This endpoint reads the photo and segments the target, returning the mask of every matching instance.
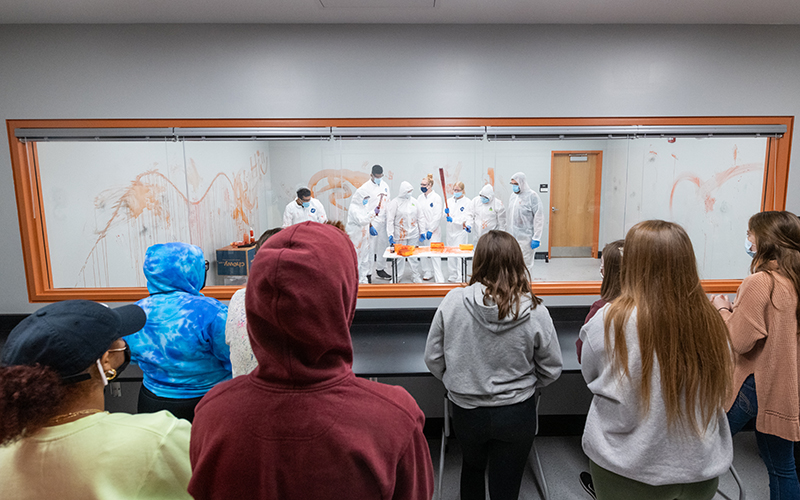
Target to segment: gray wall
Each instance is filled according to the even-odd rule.
[[[229,118],[444,117],[523,117],[715,115],[800,115],[800,26],[513,26],[250,25],[0,26],[0,118]],[[0,253],[3,257],[0,313],[29,312],[37,308],[27,302],[22,255],[7,142],[0,140],[0,227],[5,237],[0,240]],[[800,165],[793,160],[787,209],[800,213]],[[435,306],[439,301],[417,301],[406,304]],[[591,303],[589,297],[566,301]],[[375,306],[376,301],[363,301],[365,307]]]

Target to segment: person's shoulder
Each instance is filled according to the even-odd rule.
[[[154,413],[126,414],[128,413],[110,413],[101,423],[105,426],[125,428],[125,433],[129,438],[133,438],[137,435],[148,434],[156,436],[163,437],[173,432],[183,430],[187,430],[191,428],[191,424],[187,421],[176,417],[166,410],[164,410]]]
[[[233,304],[235,300],[236,301],[242,301],[242,303],[245,299],[246,287],[245,288],[241,288],[234,293],[230,300],[229,304]]]
[[[408,424],[412,425],[416,423],[424,422],[424,414],[419,407],[415,399],[403,388],[399,386],[390,385],[359,378],[355,378],[353,383],[363,392],[361,403],[374,408],[379,408],[382,412],[401,414]]]

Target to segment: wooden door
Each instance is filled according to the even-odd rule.
[[[550,258],[561,257],[597,257],[599,234],[600,196],[602,165],[602,151],[582,151],[554,152],[552,153],[551,166],[549,228],[549,254]]]

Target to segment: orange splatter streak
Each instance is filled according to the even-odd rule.
[[[678,160],[677,156],[675,154],[671,154],[672,157],[676,160]]]
[[[491,184],[494,188],[495,182],[495,171],[494,167],[489,167],[488,170],[489,184]]]
[[[347,210],[347,205],[346,201],[352,196],[356,189],[370,179],[369,174],[362,172],[345,169],[323,169],[312,176],[308,184],[313,196],[320,198],[328,191],[328,199],[331,205],[345,211]]]
[[[716,200],[716,198],[711,195],[724,184],[734,178],[750,172],[757,171],[763,168],[763,164],[757,163],[751,163],[732,167],[716,174],[710,179],[703,181],[696,175],[689,173],[682,173],[674,181],[670,196],[670,212],[673,208],[674,196],[678,184],[684,181],[689,181],[697,186],[697,194],[703,201],[706,214],[713,210]]]

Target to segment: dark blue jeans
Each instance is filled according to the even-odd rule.
[[[760,454],[766,466],[769,476],[770,500],[800,500],[800,486],[796,472],[793,452],[794,443],[776,436],[762,433],[756,430],[755,435]],[[756,418],[758,408],[755,385],[754,376],[750,375],[745,381],[740,389],[736,402],[727,414],[732,434],[736,434],[750,421]]]

